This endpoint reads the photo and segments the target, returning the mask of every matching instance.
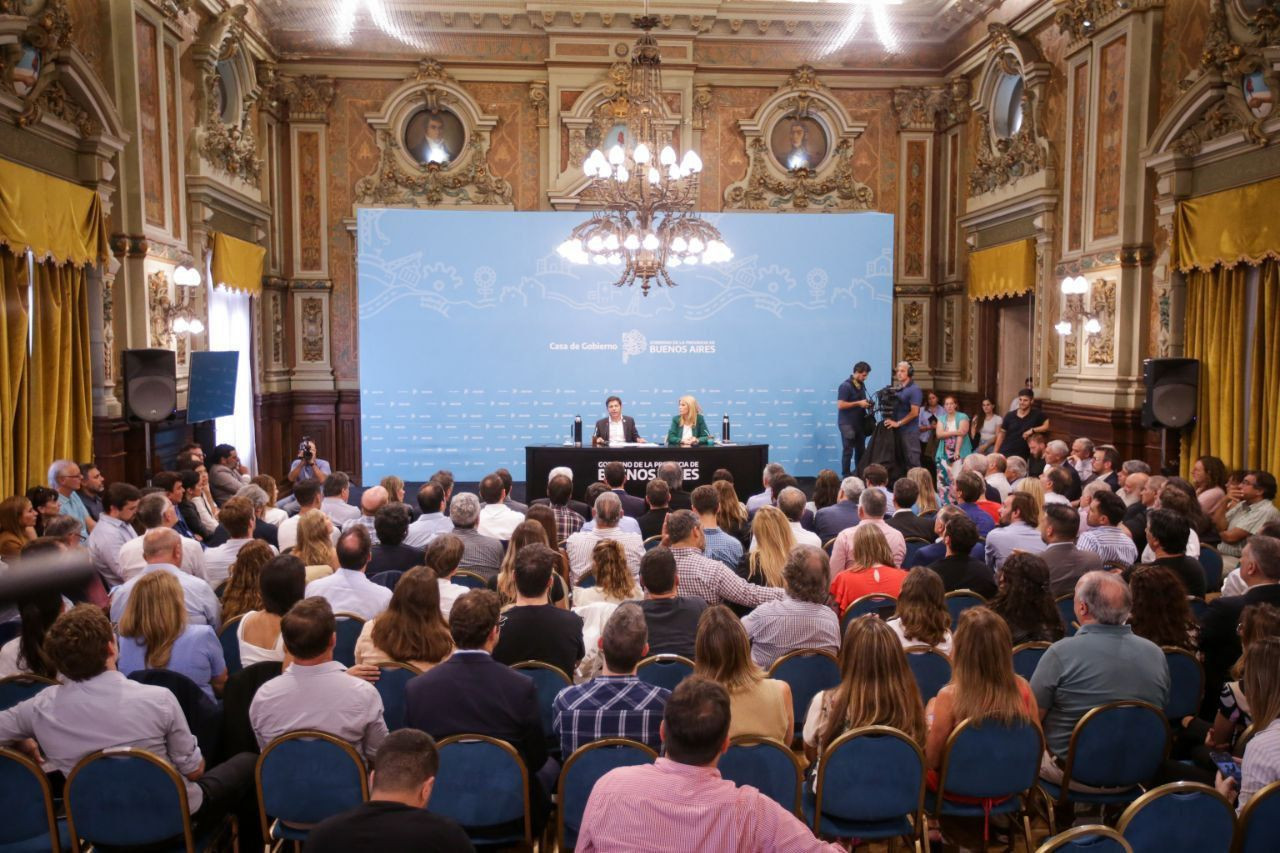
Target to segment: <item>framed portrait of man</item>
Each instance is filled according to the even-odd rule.
[[[804,169],[814,170],[822,164],[827,155],[829,144],[826,128],[815,117],[790,115],[781,118],[775,123],[770,136],[770,149],[777,162],[786,170],[793,171]]]
[[[465,130],[459,118],[449,110],[428,110],[424,109],[414,114],[406,124],[403,141],[406,150],[413,159],[422,165],[431,164],[448,165],[461,153],[465,138]]]

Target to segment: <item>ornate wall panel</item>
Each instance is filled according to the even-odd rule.
[[[1085,61],[1075,66],[1071,73],[1071,95],[1069,185],[1067,202],[1068,222],[1066,248],[1068,252],[1081,250],[1083,243],[1083,231],[1087,166],[1087,151],[1089,119],[1089,63]]]
[[[293,125],[291,129],[292,149],[294,169],[294,243],[295,249],[293,261],[295,274],[299,276],[326,278],[328,273],[328,257],[325,249],[327,233],[327,212],[325,208],[325,193],[323,165],[325,161],[324,126],[303,128]]]
[[[927,261],[930,240],[929,215],[932,172],[931,168],[933,139],[932,135],[914,135],[909,137],[904,132],[903,188],[902,223],[900,236],[901,247],[899,280],[925,279],[928,275]]]
[[[929,316],[929,300],[924,298],[899,298],[895,300],[898,317],[897,354],[895,360],[904,360],[919,364],[927,363],[929,356],[928,338]]]
[[[1120,235],[1120,210],[1122,201],[1122,157],[1129,144],[1124,129],[1128,39],[1122,34],[1101,48],[1099,60],[1095,165],[1094,204],[1092,226],[1093,239],[1103,239]]]
[[[173,44],[165,44],[163,51],[165,79],[165,88],[166,146],[168,162],[168,190],[170,201],[170,231],[175,236],[180,236],[182,229],[182,194],[181,166],[184,148],[183,138],[179,130],[180,118],[177,94],[178,87],[177,78],[178,73],[176,52]]]
[[[1098,319],[1102,327],[1100,333],[1088,336],[1088,362],[1090,366],[1105,366],[1115,364],[1116,314],[1116,302],[1117,284],[1115,280],[1097,279],[1090,284],[1090,310],[1094,317]]]
[[[161,99],[162,71],[158,54],[157,27],[141,15],[135,17],[135,35],[138,88],[138,114],[140,133],[139,141],[142,158],[143,206],[146,223],[162,229],[166,226],[166,214],[164,142],[162,124],[164,114]]]
[[[946,138],[946,214],[940,236],[944,244],[945,266],[945,275],[949,277],[956,275],[958,267],[957,260],[959,238],[957,224],[960,208],[961,185],[960,180],[960,133],[958,129],[947,134]]]

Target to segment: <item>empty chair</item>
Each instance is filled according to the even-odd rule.
[[[1127,841],[1117,831],[1102,825],[1084,825],[1047,839],[1043,845],[1037,849],[1036,853],[1133,853]]]
[[[46,688],[55,685],[57,681],[32,674],[23,674],[0,679],[0,711],[6,710],[33,697]]]
[[[363,629],[364,620],[356,614],[347,612],[335,613],[336,623],[336,643],[333,654],[334,659],[348,667],[355,666],[355,649],[358,638]]]
[[[354,807],[368,799],[368,777],[363,760],[347,742],[323,732],[312,730],[300,730],[283,735],[273,740],[264,748],[255,765],[255,780],[263,838],[279,841],[305,841],[311,827],[329,817]]]
[[[84,757],[67,776],[64,791],[68,830],[76,850],[85,846],[138,847],[179,839],[175,846],[190,853],[208,847],[208,839],[196,840],[191,823],[186,789],[183,780],[168,761],[144,750],[129,748],[94,752]]]
[[[405,688],[409,680],[420,674],[421,670],[407,663],[392,661],[378,663],[380,673],[379,678],[374,684],[382,700],[384,711],[384,722],[390,732],[405,727],[405,713],[406,701]]]
[[[4,791],[5,819],[0,822],[0,851],[56,851],[60,848],[70,849],[70,839],[64,820],[57,818],[51,789],[47,778],[39,766],[28,757],[12,749],[0,747],[0,791]]]
[[[793,720],[797,721],[797,727],[802,725],[813,697],[819,692],[839,685],[841,680],[840,668],[836,656],[825,650],[810,649],[793,651],[777,659],[768,670],[768,677],[783,681],[790,686],[793,703]]]
[[[527,770],[515,749],[503,741],[483,735],[466,734],[449,737],[438,742],[440,763],[428,807],[429,811],[451,818],[463,827],[475,845],[532,845],[532,831]]]
[[[740,785],[750,785],[802,818],[803,764],[793,751],[780,741],[756,736],[739,736],[732,740],[729,748],[720,758],[717,767],[722,777]]]
[[[1238,828],[1238,853],[1273,853],[1280,848],[1280,782],[1274,782],[1261,788],[1249,801],[1239,815]]]
[[[545,662],[529,660],[513,664],[512,668],[520,671],[534,681],[537,692],[539,708],[542,721],[544,734],[552,751],[558,752],[560,748],[559,741],[554,732],[553,723],[554,716],[553,705],[555,698],[560,691],[572,685],[572,679],[559,668]]]
[[[1074,635],[1079,627],[1075,617],[1074,608],[1074,599],[1073,595],[1069,594],[1056,598],[1055,603],[1063,622],[1064,630],[1064,636],[1069,637]]]
[[[459,569],[449,578],[456,584],[472,589],[483,589],[487,588],[487,583],[484,577],[477,573],[466,569]]]
[[[946,604],[951,617],[951,631],[955,630],[958,624],[959,619],[964,610],[976,606],[984,605],[987,599],[972,590],[962,589],[946,593],[945,598]]]
[[[951,679],[951,666],[949,658],[944,654],[928,646],[910,646],[906,650],[908,662],[921,694],[922,701],[926,703],[935,696]]]
[[[884,726],[868,726],[844,733],[824,750],[817,772],[815,790],[806,785],[803,800],[805,819],[817,834],[829,837],[853,837],[865,840],[904,837],[922,843],[924,827],[923,799],[925,788],[924,757],[920,747],[899,730]]]
[[[1214,788],[1194,782],[1174,782],[1151,790],[1130,805],[1121,816],[1116,828],[1130,845],[1135,853],[1227,853],[1231,850],[1237,818],[1231,803]]]
[[[847,629],[847,625],[851,620],[867,614],[877,614],[884,620],[892,617],[892,609],[896,607],[896,597],[888,595],[874,593],[859,597],[852,602],[841,616],[841,628],[842,632]]]
[[[240,623],[245,614],[241,614],[223,624],[218,631],[218,638],[223,651],[224,658],[227,668],[228,675],[234,674],[242,669],[238,632]]]
[[[557,793],[558,812],[557,817],[557,836],[561,850],[572,850],[576,843],[589,795],[596,782],[608,772],[616,768],[652,763],[658,755],[651,748],[639,742],[620,738],[605,738],[581,747],[565,760],[558,782]]]
[[[1015,673],[1029,682],[1044,652],[1052,645],[1048,642],[1028,642],[1016,646],[1013,650],[1013,666]]]
[[[1179,720],[1184,717],[1197,715],[1203,697],[1205,677],[1202,664],[1193,654],[1183,649],[1165,646],[1163,650],[1168,664],[1170,676],[1170,691],[1164,710],[1166,717],[1171,720]]]
[[[1064,759],[1062,780],[1058,784],[1041,778],[1039,787],[1049,799],[1062,803],[1069,801],[1096,804],[1130,803],[1143,793],[1141,787],[1155,776],[1167,753],[1168,725],[1161,710],[1147,703],[1128,700],[1105,704],[1087,712],[1077,723],[1071,737],[1068,753]],[[1109,789],[1101,792],[1083,792],[1069,788],[1072,780],[1094,788]],[[1055,831],[1052,808],[1050,810],[1050,827]]]
[[[694,662],[684,656],[673,654],[661,654],[648,656],[639,662],[636,673],[637,677],[644,682],[672,690],[686,677],[693,674]]]

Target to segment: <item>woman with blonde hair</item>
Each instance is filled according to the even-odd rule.
[[[685,395],[678,400],[679,414],[673,417],[668,433],[666,443],[670,446],[679,446],[708,445],[713,442],[705,420],[695,397],[691,395]]]
[[[841,684],[816,694],[810,704],[803,727],[805,754],[812,760],[819,759],[824,749],[847,731],[873,725],[890,726],[901,731],[917,744],[924,744],[926,732],[924,710],[919,690],[897,636],[886,623],[875,617],[853,619],[846,629],[840,654]]]
[[[399,580],[386,610],[374,619],[365,622],[355,648],[356,664],[376,664],[388,661],[404,662],[424,671],[441,662],[451,654],[453,645],[449,628],[441,612],[439,586],[435,572],[420,565],[405,572]]]
[[[763,506],[756,513],[752,526],[753,537],[751,549],[747,556],[748,581],[760,585],[779,588],[783,587],[783,569],[792,550],[796,545],[794,533],[785,515],[774,506]]]
[[[251,478],[250,483],[259,486],[267,496],[267,503],[261,519],[270,524],[277,526],[285,521],[289,517],[286,511],[277,507],[276,502],[278,498],[278,486],[274,477],[260,474]]]
[[[1025,493],[1031,495],[1036,505],[1036,513],[1037,517],[1042,516],[1045,504],[1045,492],[1039,478],[1028,476],[1020,479],[1013,487],[1013,491]]]
[[[728,736],[752,735],[772,738],[790,745],[794,726],[791,690],[786,682],[769,678],[752,659],[748,635],[735,614],[723,605],[716,605],[705,610],[699,620],[695,640],[695,674],[716,681],[729,693],[731,720]]]
[[[862,596],[874,593],[897,597],[908,573],[895,567],[892,554],[884,534],[873,524],[860,524],[855,528],[847,566],[833,579],[830,590],[842,615],[851,603]]]
[[[924,566],[917,566],[909,571],[901,586],[898,596],[895,616],[887,621],[888,626],[897,634],[904,648],[920,645],[928,646],[949,655],[952,648],[952,636],[950,630],[951,617],[945,601],[945,586],[940,574]]]
[[[959,620],[955,635],[952,658],[952,678],[929,703],[926,713],[929,726],[925,749],[931,787],[937,789],[936,771],[940,768],[947,739],[953,730],[966,719],[979,718],[1010,724],[1025,721],[1039,726],[1039,713],[1035,699],[1027,682],[1013,672],[1011,650],[1012,641],[1006,621],[985,606],[966,609]]]
[[[227,670],[220,642],[213,628],[207,625],[193,625],[188,623],[182,587],[174,575],[164,571],[154,571],[141,576],[129,597],[118,627],[120,641],[117,668],[124,675],[146,669],[166,669],[187,676],[213,701],[227,681]]]
[[[389,502],[405,503],[405,484],[403,480],[395,475],[389,475],[381,479],[380,484],[387,492]]]
[[[23,495],[14,495],[0,502],[0,558],[8,559],[18,556],[24,544],[37,538],[36,531],[37,513],[29,499]]]
[[[529,544],[540,544],[549,546],[545,526],[536,520],[526,520],[518,525],[513,532],[497,575],[490,583],[490,587],[499,593],[504,607],[513,604],[516,599],[515,565],[516,556],[520,549]],[[550,603],[557,605],[563,609],[567,609],[567,597],[563,579],[553,571],[553,580],[550,595]]]
[[[933,479],[926,468],[920,467],[910,469],[907,473],[907,477],[917,484],[918,490],[917,502],[913,508],[918,516],[925,516],[937,513],[940,508],[938,494],[935,489]]]
[[[742,541],[749,531],[747,511],[739,499],[735,489],[733,483],[725,480],[712,481],[712,486],[715,490],[718,498],[718,506],[716,515],[717,527],[724,532]]]
[[[275,556],[270,545],[260,540],[252,540],[241,548],[231,569],[222,597],[222,618],[224,623],[250,611],[261,609],[262,601],[260,586],[260,569]]]
[[[333,531],[333,524],[329,517],[319,510],[314,509],[305,511],[301,514],[297,528],[297,543],[294,549],[294,553],[306,567],[308,583],[331,574],[338,569],[338,560],[332,537]]]
[[[619,541],[612,539],[602,539],[594,546],[591,559],[595,585],[588,587],[579,587],[573,590],[573,603],[575,607],[601,602],[619,604],[626,600],[640,600],[643,595],[627,564],[624,549]]]

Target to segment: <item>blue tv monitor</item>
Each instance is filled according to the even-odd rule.
[[[206,351],[192,353],[188,385],[187,423],[196,423],[234,414],[237,382],[239,353],[235,351]]]

